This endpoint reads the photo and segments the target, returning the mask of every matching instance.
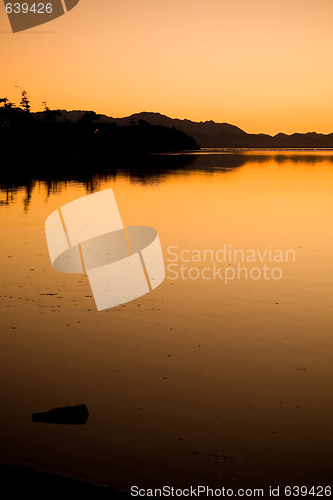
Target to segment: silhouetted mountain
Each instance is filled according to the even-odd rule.
[[[169,127],[174,127],[193,137],[200,147],[230,147],[253,148],[333,148],[333,133],[328,135],[320,134],[314,132],[303,134],[296,133],[291,135],[280,133],[274,136],[263,134],[249,134],[237,127],[226,123],[215,123],[214,121],[198,122],[194,122],[187,120],[172,119],[158,113],[148,113],[144,112],[125,118],[115,119],[116,124],[128,123],[129,121],[136,122],[142,120],[155,125],[163,125]]]
[[[215,136],[221,134],[242,135],[246,133],[238,127],[225,123],[215,123],[214,121],[194,122],[186,119],[182,120],[178,119],[173,119],[159,113],[142,112],[142,113],[133,114],[129,117],[116,119],[117,125],[122,125],[131,121],[136,122],[140,120],[144,120],[153,125],[162,125],[168,127],[174,127],[192,136],[197,135]]]
[[[128,126],[137,124],[143,121],[155,126],[163,126],[169,128],[175,128],[192,137],[200,147],[210,147],[215,148],[219,147],[236,148],[333,148],[333,134],[319,134],[315,132],[302,134],[296,133],[289,135],[282,133],[272,136],[265,134],[249,134],[237,127],[226,123],[215,123],[214,121],[196,122],[188,120],[173,119],[159,113],[141,112],[122,118],[115,118],[104,115],[99,115],[99,121],[106,123],[114,123],[120,126]],[[64,120],[77,121],[84,115],[85,111],[76,110],[72,111],[59,110],[61,114],[59,120]]]

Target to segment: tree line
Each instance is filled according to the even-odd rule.
[[[0,143],[2,147],[2,153],[7,152],[11,155],[44,155],[48,154],[57,155],[69,154],[76,155],[84,155],[89,154],[96,155],[160,153],[199,149],[195,140],[183,132],[174,128],[170,128],[160,125],[152,125],[142,120],[131,122],[124,126],[119,126],[114,122],[104,122],[100,115],[92,111],[86,111],[81,118],[74,122],[64,118],[59,110],[51,110],[44,100],[42,112],[36,113],[31,112],[31,104],[26,91],[21,89],[21,98],[19,107],[6,98],[0,98]]]

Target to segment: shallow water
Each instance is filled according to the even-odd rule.
[[[331,428],[333,418],[332,359],[333,237],[331,227],[333,216],[333,152],[245,152],[192,155],[187,165],[173,169],[171,162],[161,175],[151,159],[149,174],[123,172],[95,177],[90,181],[31,182],[29,189],[21,185],[1,190],[1,294],[0,382],[2,398],[0,416],[1,462],[28,464],[125,489],[134,484],[149,486],[199,484],[221,485],[225,482],[241,485],[288,482],[320,484],[331,481],[333,436]],[[54,209],[91,191],[113,187],[124,225],[147,225],[158,229],[166,265],[166,280],[151,293],[129,303],[105,311],[97,312],[86,275],[56,273],[50,265],[44,230],[45,219]],[[79,426],[32,423],[31,413],[74,403],[86,403],[91,414],[86,424]]]

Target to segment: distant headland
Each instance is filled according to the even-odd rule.
[[[217,123],[213,121],[197,122],[185,119],[174,119],[156,112],[142,112],[121,118],[115,118],[104,115],[99,115],[100,122],[113,123],[119,126],[125,126],[136,124],[143,122],[156,126],[162,126],[178,130],[193,138],[200,148],[313,148],[333,148],[333,133],[329,134],[322,134],[314,132],[304,133],[296,133],[289,135],[282,133],[272,136],[264,133],[258,134],[251,134],[247,133],[238,127],[227,123]],[[82,118],[85,111],[75,111],[57,110],[60,114],[59,119],[64,120],[76,121]]]
[[[333,148],[333,133],[325,135],[312,132],[303,134],[297,133],[290,135],[280,133],[274,136],[266,134],[249,134],[238,127],[227,123],[217,123],[213,121],[196,122],[185,119],[173,119],[159,113],[149,112],[138,113],[122,118],[115,118],[90,111],[74,110],[50,110],[45,102],[43,103],[44,111],[32,112],[27,93],[23,90],[20,104],[18,108],[6,98],[0,98],[0,143],[6,147],[1,149],[34,154],[38,152],[46,153],[51,151],[62,154],[137,154],[174,152],[196,150],[203,148],[270,148],[274,149],[291,148]]]
[[[118,155],[179,152],[181,151],[198,150],[199,146],[194,139],[181,130],[159,124],[151,124],[143,119],[133,120],[118,124],[112,119],[99,115],[92,111],[78,112],[70,112],[58,110],[50,110],[46,105],[43,112],[31,113],[29,101],[25,103],[21,101],[21,107],[14,107],[5,99],[1,99],[0,114],[0,142],[3,154],[10,158],[34,156],[34,158],[64,155]]]

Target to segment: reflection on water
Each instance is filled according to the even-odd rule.
[[[103,165],[91,172],[92,159],[80,159],[71,172],[64,161],[60,174],[55,165],[16,178],[11,172],[2,177],[1,238],[0,337],[1,374],[0,460],[34,465],[127,489],[132,484],[147,486],[199,484],[248,486],[265,484],[325,484],[332,479],[332,351],[333,236],[330,227],[332,216],[333,160],[330,152],[247,152],[232,154],[169,155],[144,158],[145,169],[132,159],[118,169]],[[87,276],[56,273],[50,265],[43,222],[52,211],[88,192],[113,187],[124,225],[150,225],[158,230],[165,258],[167,278],[162,285],[146,296],[113,309],[96,312]],[[39,425],[31,421],[31,413],[86,402],[90,416],[84,426]],[[281,279],[256,279],[256,272],[245,280],[245,272],[226,283],[204,269],[216,264],[224,274],[239,263],[249,271],[267,265],[281,268]],[[225,246],[255,256],[255,261],[233,262],[234,257],[220,258]],[[266,249],[272,249],[272,255],[293,254],[295,258],[272,263]],[[207,251],[214,255],[214,262],[196,258]],[[186,269],[182,277],[173,273],[183,265]]]
[[[97,157],[77,156],[58,158],[48,158],[46,162],[37,159],[32,166],[17,163],[8,168],[4,168],[0,174],[0,190],[2,194],[0,205],[8,204],[14,201],[14,196],[21,187],[25,189],[25,209],[29,205],[31,194],[38,181],[46,185],[47,195],[58,193],[69,182],[79,183],[85,186],[88,194],[100,189],[103,182],[113,180],[125,174],[131,182],[149,185],[162,182],[168,176],[178,173],[201,171],[212,174],[217,171],[226,172],[232,169],[238,168],[250,163],[263,164],[272,161],[278,164],[292,163],[297,164],[310,164],[314,165],[333,161],[333,155],[330,150],[313,152],[313,150],[307,151],[272,152],[266,151],[238,151],[206,149],[198,153],[130,156]]]

